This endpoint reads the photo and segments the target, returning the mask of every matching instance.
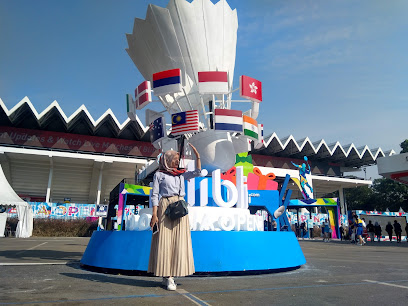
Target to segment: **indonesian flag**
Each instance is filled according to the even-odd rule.
[[[240,95],[245,98],[249,99],[255,102],[261,102],[262,100],[262,82],[259,81],[250,77],[243,75],[240,78]]]
[[[164,96],[162,95],[177,93],[182,91],[181,78],[181,69],[172,69],[153,74],[153,88],[155,96]]]
[[[228,72],[218,71],[205,71],[203,72],[198,72],[198,88],[200,94],[227,94],[229,91],[228,76]]]
[[[243,132],[245,136],[253,140],[258,140],[258,124],[256,120],[251,117],[243,115]]]
[[[135,91],[136,103],[136,109],[140,110],[141,109],[152,101],[151,90],[151,85],[150,81],[144,81],[137,87]]]

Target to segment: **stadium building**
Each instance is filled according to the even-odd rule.
[[[159,152],[150,142],[149,128],[143,125],[139,119],[132,121],[128,118],[121,124],[109,108],[100,118],[95,120],[84,105],[80,107],[68,117],[55,100],[45,110],[38,112],[27,96],[9,110],[0,98],[0,162],[5,175],[12,187],[21,198],[33,202],[48,202],[61,203],[65,202],[94,204],[107,203],[111,190],[125,179],[135,182],[136,177],[145,178],[157,167],[155,160]],[[344,172],[357,171],[362,167],[375,164],[377,158],[392,155],[393,151],[383,152],[380,148],[372,150],[365,146],[356,148],[354,144],[342,145],[338,142],[329,144],[322,140],[312,142],[308,137],[298,140],[291,136],[280,139],[275,133],[264,138],[265,148],[251,151],[253,165],[274,173],[279,181],[288,173],[293,177],[298,172],[291,162],[301,164],[304,156],[307,156],[311,165],[314,196],[316,198],[338,190],[343,214],[346,210],[343,189],[366,185],[371,185],[371,181],[344,176]],[[301,198],[300,190],[293,184],[289,187],[294,190],[291,198]]]

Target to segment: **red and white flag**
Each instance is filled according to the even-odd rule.
[[[172,114],[171,117],[172,123],[172,127],[171,134],[175,136],[178,135],[194,132],[198,132],[199,130],[199,120],[198,111],[196,110],[192,110],[190,111],[183,112]]]
[[[262,82],[259,81],[250,77],[243,75],[240,78],[240,95],[245,98],[249,99],[255,102],[261,102],[262,100]]]
[[[198,72],[198,88],[200,94],[227,94],[229,91],[228,77],[228,73],[223,71],[204,71],[202,72]]]
[[[140,110],[152,101],[151,89],[151,85],[150,81],[144,81],[135,89],[136,105],[136,109]]]

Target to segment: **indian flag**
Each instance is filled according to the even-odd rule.
[[[258,140],[258,124],[256,120],[248,116],[243,115],[243,127],[244,135],[252,140]]]

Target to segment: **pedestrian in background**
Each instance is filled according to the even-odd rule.
[[[381,225],[377,222],[375,222],[374,229],[376,237],[377,237],[377,241],[380,242],[382,233]]]
[[[375,232],[374,226],[371,221],[370,219],[369,222],[367,226],[367,228],[368,236],[370,237],[370,241],[373,242],[374,242],[374,238]]]
[[[277,231],[277,224],[276,220],[272,220],[272,231]]]
[[[362,236],[364,244],[367,242],[368,235],[366,221],[365,223],[365,218],[361,218],[362,222],[363,229],[363,233]]]
[[[396,235],[397,243],[401,243],[401,239],[402,231],[401,225],[396,221],[398,220],[394,220],[394,231]]]
[[[355,218],[355,222],[354,222],[356,229],[357,227],[356,235],[359,240],[359,245],[363,246],[365,243],[365,241],[363,239],[363,220],[357,217],[359,216],[355,215],[354,218]]]
[[[310,217],[310,219],[308,219],[308,227],[309,231],[310,239],[313,239],[313,235],[314,225],[313,221]]]
[[[408,243],[408,222],[405,227],[406,235],[406,240]]]
[[[300,226],[301,237],[303,240],[306,234],[306,226],[305,222],[302,222]]]
[[[299,237],[299,225],[296,221],[295,225],[295,229],[296,237]]]
[[[351,221],[349,221],[349,231],[350,243],[354,244],[356,243],[355,238],[355,230],[354,223]]]
[[[341,223],[340,230],[340,235],[341,241],[342,241],[345,235],[344,225],[342,224]]]
[[[322,230],[324,239],[322,240],[325,242],[329,242],[330,240],[330,228],[329,223],[327,219],[326,218],[324,224],[323,222]]]
[[[387,224],[385,229],[389,236],[390,243],[391,241],[392,243],[392,239],[393,225],[392,227],[391,222],[387,222],[389,223]]]

